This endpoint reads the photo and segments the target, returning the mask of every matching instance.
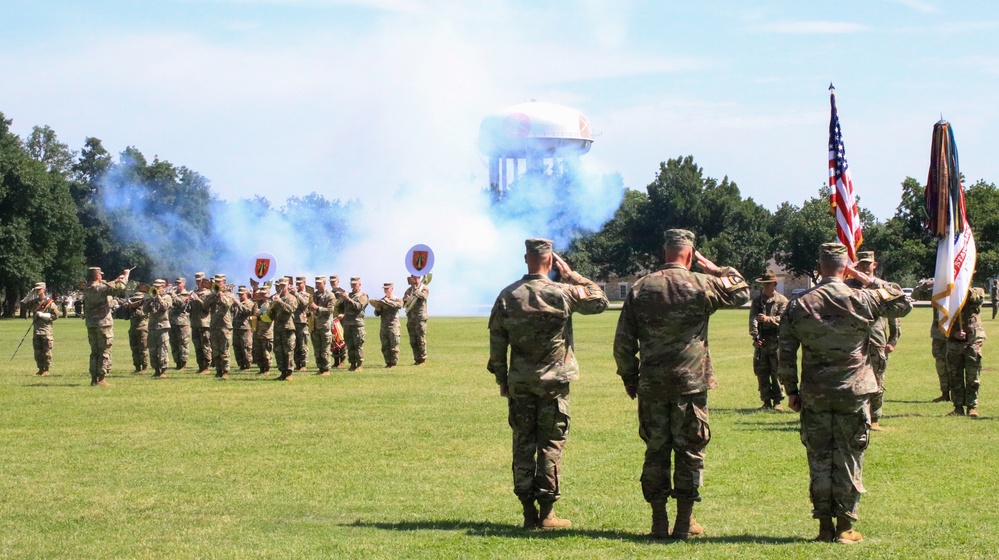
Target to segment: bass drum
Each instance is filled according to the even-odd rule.
[[[332,322],[332,350],[339,350],[345,347],[344,331],[339,319],[335,317]]]

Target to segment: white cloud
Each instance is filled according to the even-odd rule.
[[[843,34],[863,32],[868,30],[869,26],[862,24],[847,22],[817,21],[794,21],[790,22],[777,22],[760,26],[761,30],[775,33],[795,35],[828,34]]]

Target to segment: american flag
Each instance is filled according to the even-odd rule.
[[[830,85],[831,118],[829,128],[829,183],[831,191],[830,203],[836,218],[836,228],[839,241],[847,247],[851,261],[856,261],[856,251],[861,245],[863,238],[858,206],[855,198],[853,185],[846,157],[836,105],[835,93]]]

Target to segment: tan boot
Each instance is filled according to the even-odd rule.
[[[773,405],[773,410],[777,412],[784,412],[784,408],[778,403],[777,403]]]
[[[838,516],[837,521],[836,542],[840,544],[854,544],[863,541],[863,536],[858,532],[852,528],[852,520],[844,516]]]
[[[652,513],[652,524],[649,536],[654,539],[660,540],[668,538],[670,535],[668,514],[666,510],[666,500],[650,502]]]
[[[697,523],[692,514],[694,501],[683,501],[677,500],[677,517],[672,530],[672,538],[681,540],[685,540],[692,536],[703,534],[703,527]]]
[[[553,511],[554,502],[539,501],[540,508],[539,513],[539,526],[543,529],[555,529],[568,528],[572,525],[570,520],[558,518]]]
[[[48,370],[42,370],[38,375],[42,377],[46,377],[50,376],[50,372],[49,374]],[[977,412],[976,415],[977,417]]]
[[[820,542],[827,542],[829,543],[834,542],[836,530],[831,517],[820,517],[819,520],[820,525],[818,534],[813,541]]]
[[[540,526],[539,512],[533,499],[526,499],[520,499],[523,507],[523,513],[524,519],[522,528],[526,530],[531,530],[538,529]]]
[[[879,422],[873,422],[870,427],[871,431],[875,431],[879,432],[884,430],[885,429],[880,426]]]
[[[974,418],[978,418],[981,416],[980,415],[975,407],[969,407],[967,410],[967,416]],[[43,375],[47,375],[46,371]]]

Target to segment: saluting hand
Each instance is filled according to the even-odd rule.
[[[571,268],[560,256],[553,252],[552,257],[556,268],[562,277],[568,277],[572,272]]]
[[[699,251],[695,251],[694,254],[695,259],[698,266],[707,273],[716,276],[718,275],[720,268],[714,263],[702,255]]]

